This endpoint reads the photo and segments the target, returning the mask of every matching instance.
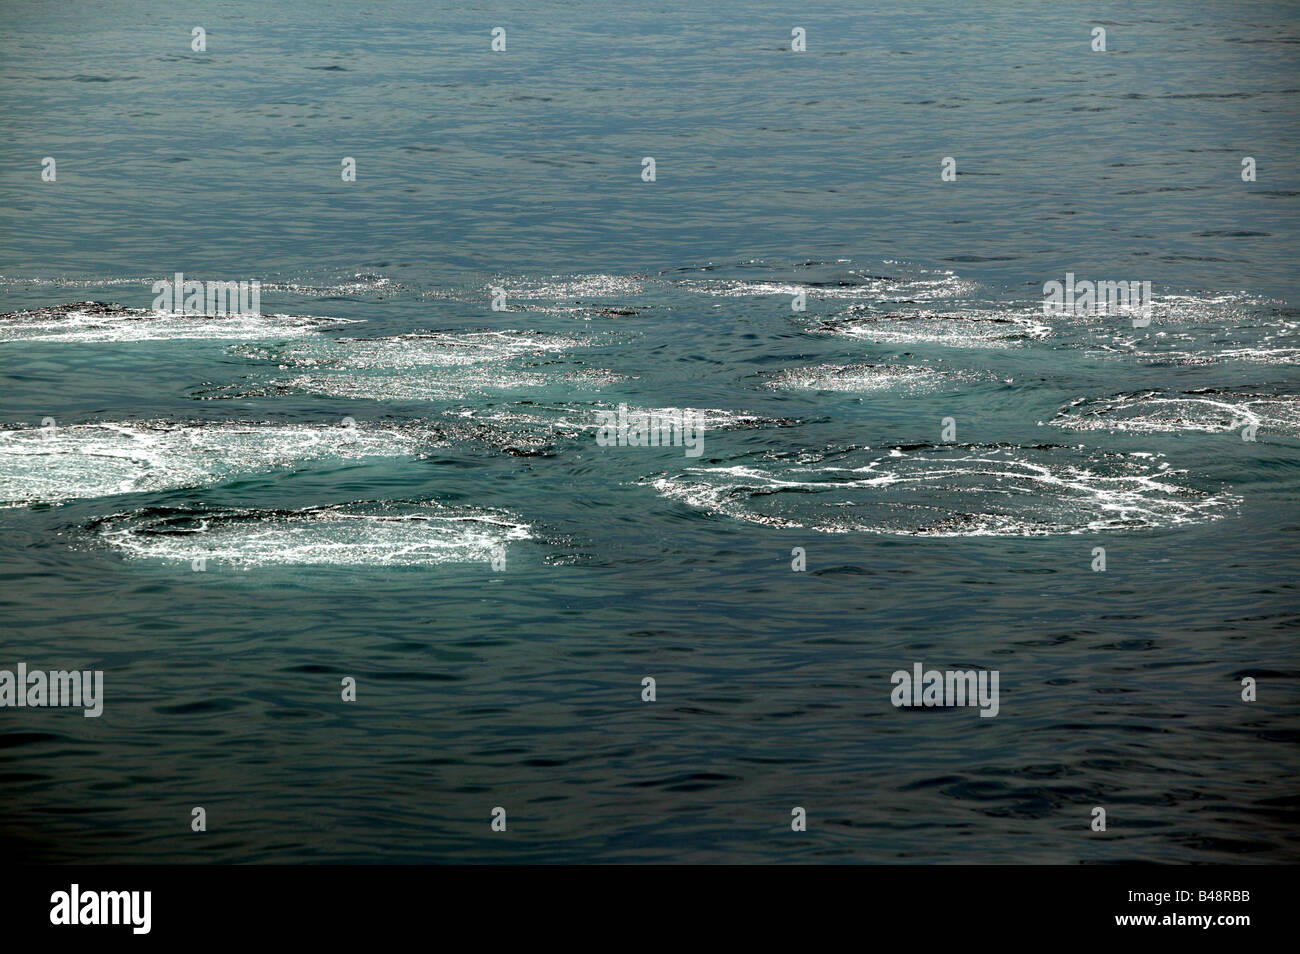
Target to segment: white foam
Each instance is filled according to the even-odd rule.
[[[803,292],[807,300],[898,299],[921,301],[952,298],[971,294],[979,287],[949,271],[919,269],[916,274],[909,276],[876,276],[850,269],[843,283],[814,283],[790,281],[723,279],[682,280],[678,284],[695,293],[717,297],[758,297],[769,296],[792,297]]]
[[[1265,431],[1296,433],[1300,428],[1300,398],[1293,396],[1264,396],[1238,392],[1190,393],[1148,391],[1095,399],[1082,399],[1063,409],[1049,423],[1055,426],[1076,430],[1100,430],[1145,433],[1182,431],[1215,432],[1235,431],[1252,425]]]
[[[590,404],[533,404],[483,408],[462,408],[444,412],[447,417],[510,426],[518,426],[551,430],[558,434],[572,434],[585,431],[596,431],[607,422],[605,415],[618,412],[619,406],[605,402]],[[731,430],[789,423],[756,415],[748,412],[713,408],[678,407],[652,407],[625,405],[628,418],[652,416],[658,418],[681,418],[690,414],[707,430]]]
[[[385,429],[365,425],[337,426],[231,423],[227,424],[123,423],[116,422],[0,431],[0,506],[20,506],[35,503],[55,503],[73,499],[209,485],[237,474],[260,471],[308,460],[414,455],[434,441],[430,435],[415,429]]]
[[[358,369],[401,369],[431,367],[461,367],[523,357],[559,353],[583,346],[587,342],[572,336],[548,335],[525,331],[483,331],[454,333],[426,332],[383,338],[319,338],[303,341],[286,348],[241,347],[235,350],[245,357],[277,363],[282,367]]]
[[[477,396],[484,397],[517,391],[542,391],[559,387],[567,391],[597,389],[618,379],[610,373],[597,371],[554,372],[546,373],[489,366],[406,373],[300,375],[270,382],[269,388],[341,398],[383,401],[418,401],[461,400]]]
[[[812,390],[863,393],[893,389],[917,391],[941,385],[950,376],[926,367],[895,365],[864,365],[826,365],[787,369],[771,374],[766,382],[769,387],[785,390]]]
[[[1004,348],[1047,337],[1052,331],[1031,309],[979,309],[945,312],[931,310],[872,312],[855,309],[818,327],[820,332],[884,343],[930,343],[953,347],[978,348]]]
[[[458,399],[559,386],[580,390],[602,386],[616,380],[615,374],[598,369],[565,366],[559,359],[569,350],[585,346],[594,339],[523,331],[480,331],[472,332],[426,332],[376,339],[312,339],[284,348],[242,347],[235,349],[240,355],[276,364],[279,369],[303,372],[289,377],[261,377],[262,383],[247,390],[247,394],[294,392],[353,399],[413,401]]]
[[[1184,365],[1211,365],[1231,361],[1275,365],[1300,364],[1300,321],[1277,309],[1280,303],[1243,294],[1167,294],[1155,296],[1146,311],[1151,324],[1134,328],[1132,314],[1043,316],[1055,329],[1077,325],[1079,335],[1077,344],[1104,354],[1132,357],[1163,364]]]
[[[644,277],[595,274],[596,275],[560,275],[537,279],[503,279],[488,286],[483,293],[490,296],[493,288],[501,287],[505,292],[507,300],[520,299],[531,301],[559,301],[605,300],[631,298],[641,294],[644,287]]]
[[[391,297],[397,294],[413,291],[412,287],[375,273],[356,273],[350,277],[334,280],[326,280],[321,284],[305,281],[264,279],[260,282],[262,290],[289,294],[305,297],[359,297],[366,296]]]
[[[268,338],[289,338],[310,335],[322,329],[355,323],[348,319],[278,314],[266,315],[246,315],[242,314],[211,316],[159,312],[86,302],[77,305],[52,307],[0,315],[0,342],[35,341],[100,342],[186,339],[245,340]]]
[[[509,544],[534,539],[530,527],[507,513],[469,507],[452,507],[429,503],[381,503],[312,508],[289,512],[246,510],[223,510],[125,515],[102,521],[97,528],[98,538],[130,559],[194,564],[201,557],[205,571],[230,565],[246,569],[275,565],[412,566],[483,562],[508,554]]]
[[[250,280],[257,279],[263,291],[281,292],[304,297],[351,297],[371,294],[386,297],[398,292],[410,290],[408,286],[378,274],[359,272],[342,278],[332,276],[319,282],[308,280],[278,280],[270,276],[251,276]],[[141,277],[42,278],[38,277],[0,277],[0,286],[24,288],[90,289],[121,287],[138,287],[150,289],[159,281],[172,282],[173,273],[159,276]],[[199,279],[203,276],[190,275],[190,279]]]
[[[1177,472],[1132,455],[1084,455],[1070,449],[956,446],[874,452],[867,448],[830,455],[808,454],[762,463],[695,467],[645,480],[662,495],[706,511],[757,524],[837,533],[858,532],[915,536],[1036,536],[1165,527],[1219,518],[1238,500],[1231,495],[1200,492],[1174,482]]]

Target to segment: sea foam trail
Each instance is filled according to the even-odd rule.
[[[802,295],[808,300],[889,300],[926,301],[954,298],[972,294],[979,286],[949,271],[918,268],[900,269],[900,274],[880,275],[849,267],[837,277],[818,279],[765,280],[731,278],[681,279],[676,282],[678,286],[697,294],[716,297],[792,297]]]
[[[583,346],[587,342],[575,336],[553,335],[530,331],[480,331],[476,332],[421,332],[383,338],[321,338],[301,341],[282,347],[250,346],[235,348],[236,353],[251,359],[274,363],[285,368],[398,369],[429,367],[461,367],[525,357],[560,353]]]
[[[518,299],[530,302],[555,302],[610,301],[637,297],[645,291],[646,279],[642,276],[620,276],[604,274],[581,274],[577,275],[563,275],[540,278],[503,278],[484,289],[489,295],[495,287],[505,292],[507,301]]]
[[[976,377],[974,373],[943,371],[921,366],[860,364],[854,365],[827,365],[785,369],[766,376],[767,387],[782,390],[863,393],[887,390],[909,391],[913,392],[929,390]]]
[[[718,273],[718,267],[680,268],[659,275],[565,274],[546,276],[498,276],[484,285],[465,290],[461,297],[477,302],[500,295],[504,311],[521,310],[592,317],[629,317],[639,314],[646,303],[672,294],[721,298],[762,298],[802,296],[809,301],[898,301],[917,302],[948,299],[973,293],[979,286],[947,270],[928,269],[890,261],[874,271],[856,267],[844,260],[837,262],[810,262],[797,266],[764,267],[753,261],[724,266],[722,270],[742,277],[680,277],[682,272]],[[786,280],[743,277],[758,269],[793,276]]]
[[[1141,319],[1150,323],[1135,327],[1132,315],[1052,315],[1043,317],[1057,335],[1073,330],[1069,345],[1107,355],[1139,360],[1151,365],[1185,366],[1214,365],[1232,362],[1272,365],[1300,364],[1300,313],[1277,302],[1243,294],[1167,294],[1154,296]]]
[[[246,568],[276,565],[412,566],[499,561],[505,559],[510,544],[536,539],[528,524],[505,512],[465,506],[448,506],[430,502],[368,502],[285,511],[249,509],[156,509],[116,515],[98,521],[89,528],[95,541],[113,548],[129,559],[199,564],[205,569],[227,565]]]
[[[1025,307],[977,308],[957,310],[916,309],[912,310],[882,309],[867,306],[854,306],[843,314],[820,322],[812,330],[820,333],[881,343],[926,343],[965,348],[1006,348],[1025,344],[1051,335],[1051,328],[1034,309]]]
[[[517,402],[483,406],[453,408],[443,412],[442,427],[452,441],[485,444],[515,456],[550,456],[560,441],[589,441],[594,445],[598,431],[619,415],[621,407],[604,401],[586,404]],[[698,423],[705,433],[713,432],[791,426],[798,422],[791,419],[766,418],[748,412],[714,408],[645,407],[623,404],[621,408],[627,419],[690,420]]]
[[[277,314],[192,315],[127,308],[118,305],[90,301],[28,310],[0,315],[0,343],[30,341],[105,342],[185,339],[240,340],[301,337],[324,329],[356,323],[351,319]]]
[[[415,287],[375,273],[359,272],[344,276],[336,275],[282,279],[272,275],[256,276],[262,291],[312,298],[351,298],[370,297],[380,299],[418,292]],[[96,277],[86,278],[56,277],[48,278],[0,276],[0,288],[33,289],[67,289],[90,290],[109,288],[138,288],[151,290],[160,282],[172,282],[174,274],[144,277]]]
[[[619,379],[610,372],[567,361],[567,352],[592,345],[598,336],[553,335],[529,330],[503,330],[499,331],[422,332],[385,338],[309,339],[284,347],[243,346],[234,350],[245,357],[275,365],[276,372],[255,373],[246,382],[202,392],[200,397],[239,397],[290,394],[312,394],[361,400],[434,401],[484,397],[516,391],[540,391],[554,387],[576,390],[596,389]]]
[[[1152,463],[1152,455],[1102,453],[1052,445],[1028,446],[923,445],[883,450],[861,448],[825,453],[762,455],[729,465],[692,467],[642,480],[664,496],[714,514],[758,524],[835,533],[861,532],[913,536],[1035,536],[1166,527],[1206,521],[1224,516],[1238,500],[1230,494],[1199,491],[1178,481],[1183,474]]]
[[[187,424],[164,422],[126,423],[113,422],[0,431],[0,506],[18,506],[103,496],[209,485],[235,475],[266,470],[308,460],[355,460],[360,458],[415,455],[435,441],[433,433],[414,427],[386,429],[367,425],[312,426],[259,423]]]
[[[1200,391],[1171,391],[1153,390],[1125,393],[1103,398],[1082,398],[1061,409],[1048,424],[1074,430],[1126,431],[1140,433],[1191,431],[1211,433],[1233,431],[1252,426],[1266,432],[1273,431],[1290,434],[1300,433],[1300,397],[1293,395],[1262,394],[1243,391],[1205,389]]]

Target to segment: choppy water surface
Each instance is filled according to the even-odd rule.
[[[0,43],[0,531],[1,665],[105,670],[105,713],[0,709],[0,841],[14,858],[57,861],[536,861],[1208,862],[1300,859],[1296,801],[1300,325],[1295,277],[1298,24],[1288,7],[1103,5],[1087,14],[909,4],[628,8],[616,18],[598,4],[512,9],[215,4],[206,56],[189,52],[190,21],[131,2],[113,13],[9,4]],[[892,707],[890,673],[913,665],[1001,671],[1000,713]],[[1065,276],[1153,282],[1151,317],[1044,314],[1040,286]],[[203,317],[153,311],[151,285],[181,270],[192,280],[261,280],[262,315]],[[702,423],[703,445],[607,446],[602,428],[619,418]],[[1087,50],[1092,20],[1108,25],[1110,53]],[[58,182],[42,183],[32,157],[58,156]],[[490,26],[509,28],[509,53],[487,52]],[[789,53],[793,25],[808,28],[809,52]],[[189,833],[192,806],[207,808],[209,832]],[[1258,181],[1240,181],[1240,156],[1258,158]],[[939,181],[944,155],[958,156],[958,181]],[[358,158],[357,182],[338,179],[343,155]],[[1108,809],[1108,832],[1089,831],[1094,805]],[[789,830],[794,805],[808,809],[808,832]],[[1239,700],[1243,677],[1258,679],[1258,702]],[[496,805],[508,809],[508,832],[488,828]],[[657,182],[639,179],[645,155],[658,158]]]

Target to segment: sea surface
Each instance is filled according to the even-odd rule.
[[[1300,516],[1299,13],[1295,4],[1243,3],[306,3],[5,2],[0,23],[0,668],[103,670],[103,716],[67,709],[0,708],[0,846],[9,860],[60,862],[422,863],[555,862],[1191,863],[1300,861]],[[1000,672],[998,716],[967,707],[895,708],[890,675],[914,666]],[[261,281],[260,314],[210,318],[155,312],[153,284],[178,272],[197,281]],[[1077,279],[1151,282],[1151,316],[1043,314],[1043,283]],[[701,416],[703,448],[601,446],[597,428],[617,408]]]

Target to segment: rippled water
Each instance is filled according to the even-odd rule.
[[[711,5],[491,7],[213,4],[205,55],[189,51],[193,14],[130,4],[7,5],[0,44],[0,525],[1,667],[104,669],[105,712],[0,709],[0,841],[14,858],[60,861],[855,861],[1032,862],[1297,860],[1297,571],[1300,313],[1296,308],[1298,24],[1289,6],[1105,4],[1085,12],[1005,5]],[[890,675],[913,665],[1001,671],[1001,711],[893,708]],[[1041,286],[1065,276],[1152,282],[1151,319],[1043,314]],[[262,315],[205,318],[154,312],[152,284],[181,270],[192,280],[261,280]],[[618,416],[703,422],[703,445],[605,446],[601,428]],[[1109,53],[1088,50],[1092,24],[1106,24]],[[496,24],[508,28],[508,53],[487,50]],[[357,182],[339,180],[340,157],[357,158]],[[208,832],[189,832],[194,805],[207,808]],[[807,53],[788,50],[795,25],[808,29]],[[39,180],[44,155],[58,157],[57,182]],[[794,805],[808,809],[808,832],[789,830]],[[1258,159],[1258,181],[1240,181],[1243,155]],[[958,157],[957,182],[938,178],[945,155]],[[1258,679],[1258,702],[1240,701],[1243,677]],[[1108,831],[1090,831],[1092,807],[1107,808]],[[494,806],[507,808],[508,832],[488,828]],[[641,181],[641,157],[653,155],[658,181]]]

